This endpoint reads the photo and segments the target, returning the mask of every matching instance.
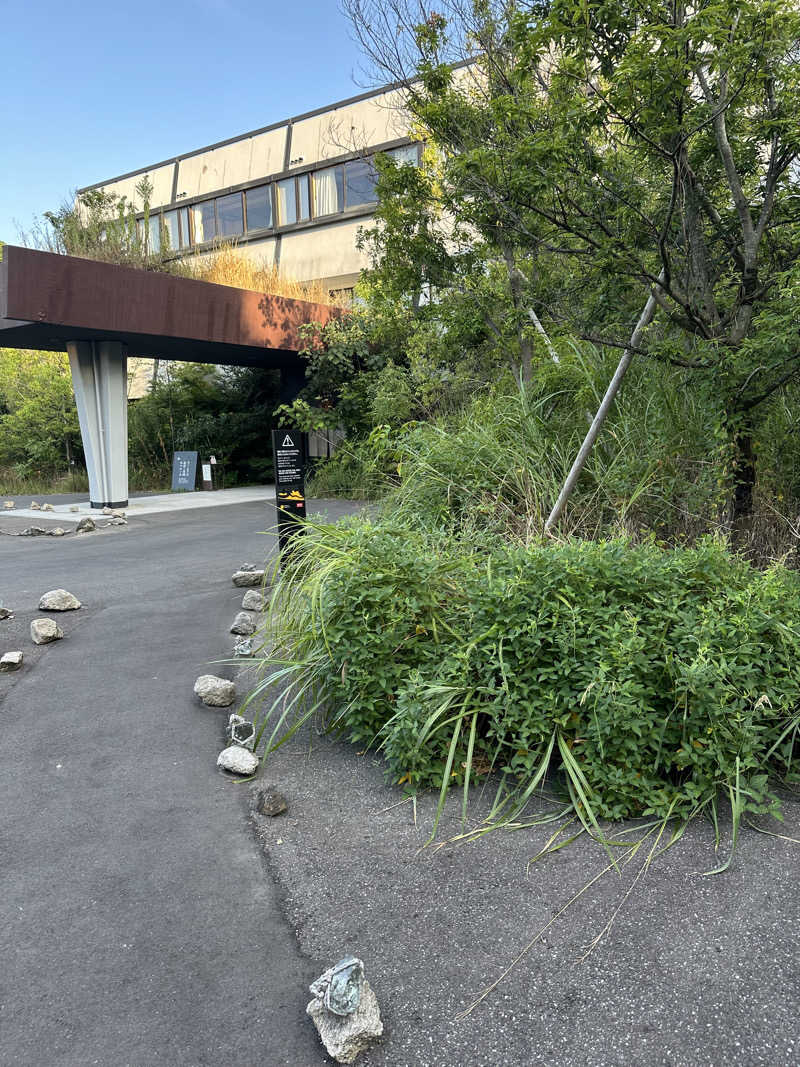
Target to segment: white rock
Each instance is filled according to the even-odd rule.
[[[81,607],[81,602],[72,594],[66,590],[59,588],[45,593],[41,598],[38,605],[39,610],[54,611],[63,611],[76,610]]]
[[[194,692],[206,706],[227,707],[234,703],[236,696],[236,688],[234,683],[230,680],[211,675],[203,675],[198,677],[194,685]]]
[[[78,505],[71,505],[68,510],[72,513],[76,513],[80,510]]]
[[[13,510],[16,506],[14,500],[5,500],[2,507],[6,510]]]
[[[234,773],[244,775],[253,775],[258,768],[259,760],[255,755],[239,745],[231,745],[220,752],[217,761],[217,766]]]
[[[3,654],[0,658],[0,672],[11,672],[20,669],[23,663],[23,653],[20,651],[13,651]]]
[[[54,508],[52,504],[48,503],[41,504],[40,510],[47,512],[53,512]]]
[[[46,644],[64,637],[64,633],[54,620],[49,618],[40,618],[32,621],[30,626],[31,638],[35,644]]]
[[[29,506],[29,510],[42,510],[41,505],[35,501],[31,501],[30,505]]]
[[[247,636],[253,634],[256,629],[256,623],[254,617],[250,614],[241,610],[236,616],[230,630],[231,633]]]
[[[107,526],[118,526],[127,525],[128,523],[127,519],[118,517],[113,517],[108,520]]]
[[[261,612],[265,610],[267,602],[265,596],[259,592],[253,589],[248,589],[245,593],[242,602],[242,608],[246,610]]]
[[[56,527],[48,530],[47,532],[49,536],[59,537],[65,535],[65,530],[61,527]]]
[[[367,980],[363,979],[360,1002],[355,1011],[345,1016],[336,1015],[325,1007],[324,998],[317,996],[307,1005],[307,1013],[314,1022],[321,1040],[329,1054],[339,1063],[350,1064],[375,1041],[383,1034],[383,1028],[377,999]]]
[[[125,510],[119,509],[112,509],[111,514],[113,518],[123,519],[126,518],[126,514]]]
[[[236,587],[260,586],[264,579],[264,570],[240,570],[232,575],[232,582]]]
[[[112,514],[112,509],[108,506],[104,506],[102,509],[102,514],[105,516],[111,516]]]

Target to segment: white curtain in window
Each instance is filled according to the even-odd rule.
[[[195,243],[202,243],[206,238],[204,233],[203,216],[203,209],[202,205],[199,205],[191,207]]]
[[[336,167],[316,172],[313,179],[314,191],[314,211],[315,217],[336,213],[339,209],[336,176]]]

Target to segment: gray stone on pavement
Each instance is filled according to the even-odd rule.
[[[31,501],[29,506],[29,510],[42,510],[42,506],[36,501]]]
[[[49,618],[40,618],[32,621],[30,627],[31,638],[35,644],[46,644],[60,639],[64,637],[64,633],[54,620]]]
[[[242,609],[258,612],[262,612],[265,610],[267,603],[266,597],[261,593],[253,589],[248,589],[245,593],[242,602]]]
[[[55,527],[47,531],[49,536],[58,537],[65,535],[65,530],[61,527]]]
[[[46,503],[42,504],[40,510],[47,512],[53,512],[54,508],[52,504],[46,502]]]
[[[13,618],[14,614],[12,610],[4,607],[0,606],[0,620],[3,620]]]
[[[58,588],[47,592],[41,596],[38,606],[39,610],[50,611],[65,611],[76,610],[81,607],[81,602],[70,592],[62,588]]]
[[[6,510],[10,510],[15,509],[16,506],[14,500],[5,500],[2,507]]]
[[[227,707],[234,703],[236,696],[236,688],[234,682],[217,676],[209,675],[202,675],[197,678],[194,687],[194,692],[205,705],[215,707]]]
[[[256,623],[254,617],[247,612],[240,611],[236,616],[232,625],[229,631],[234,634],[246,636],[253,634],[256,629]]]
[[[273,787],[266,787],[259,791],[256,802],[256,811],[260,814],[269,817],[273,817],[285,813],[288,809],[288,804],[283,794]]]
[[[252,639],[248,637],[241,640],[234,645],[234,654],[241,657],[248,657],[253,655],[253,643]]]
[[[43,528],[38,526],[29,526],[19,532],[18,536],[40,536],[45,535],[47,531]]]
[[[97,528],[94,520],[89,517],[84,517],[76,524],[76,533],[81,533],[94,531]]]
[[[0,658],[0,672],[11,672],[20,669],[23,663],[24,657],[22,651],[12,651],[3,654]]]
[[[336,1015],[325,1006],[325,993],[335,967],[327,971],[310,987],[314,997],[307,1006],[307,1013],[314,1023],[323,1044],[330,1055],[339,1063],[351,1064],[361,1053],[366,1051],[383,1033],[383,1026],[376,996],[366,979],[362,979],[360,1000],[355,1011],[346,1015]]]
[[[264,570],[256,570],[239,570],[232,575],[232,581],[235,586],[240,587],[247,587],[260,586],[264,579]]]
[[[255,755],[239,745],[230,745],[220,752],[217,761],[218,766],[230,772],[242,775],[252,775],[258,769],[259,761]]]

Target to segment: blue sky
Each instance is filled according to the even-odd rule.
[[[0,240],[17,244],[19,227],[29,230],[36,217],[59,206],[78,188],[362,92],[361,57],[335,0],[300,0],[278,3],[273,0],[135,0],[131,3],[51,0],[0,0],[2,99],[0,130]]]

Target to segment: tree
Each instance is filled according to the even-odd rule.
[[[55,472],[69,469],[74,459],[82,456],[79,427],[67,357],[64,353],[0,349],[0,463],[17,465],[26,473],[37,471]]]
[[[798,221],[800,125],[796,110],[800,16],[790,3],[771,0],[704,0],[692,6],[677,0],[561,0],[548,4],[478,0],[445,0],[433,9],[424,2],[346,0],[356,31],[382,76],[390,75],[406,85],[406,103],[426,140],[440,150],[442,203],[501,256],[526,259],[525,300],[545,305],[551,318],[579,335],[624,349],[648,298],[656,303],[652,320],[637,340],[634,355],[668,362],[685,370],[689,388],[706,389],[722,399],[731,459],[731,520],[735,528],[747,527],[755,479],[754,428],[758,409],[800,375],[800,342],[792,311],[800,236]],[[468,77],[455,61],[472,57]]]

